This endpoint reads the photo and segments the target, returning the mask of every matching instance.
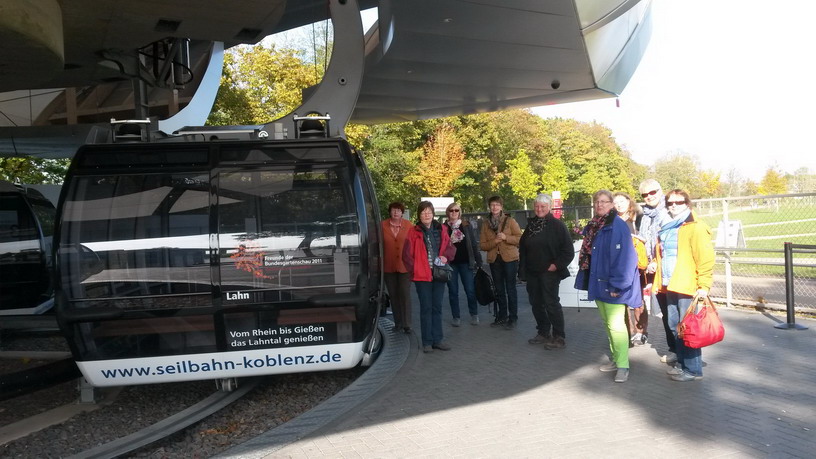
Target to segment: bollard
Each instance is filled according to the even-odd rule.
[[[784,329],[792,329],[803,330],[808,328],[795,322],[794,303],[793,266],[792,255],[793,247],[791,242],[784,242],[784,253],[785,273],[786,289],[787,323],[782,323],[775,325],[775,328]]]

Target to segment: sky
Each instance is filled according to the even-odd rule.
[[[611,99],[534,108],[533,112],[545,117],[560,117],[599,122],[610,128],[618,143],[626,148],[637,163],[649,165],[668,154],[680,152],[696,156],[702,169],[720,172],[723,181],[733,168],[743,179],[760,180],[770,166],[783,173],[792,173],[803,166],[816,174],[816,117],[812,112],[816,106],[816,91],[813,87],[816,76],[816,37],[811,24],[816,17],[816,3],[809,0],[776,0],[772,1],[742,0],[653,0],[653,35],[640,65],[619,98],[620,107]]]

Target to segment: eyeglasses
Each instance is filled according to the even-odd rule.
[[[648,196],[654,196],[660,190],[656,189],[646,193],[642,193],[641,196],[642,198],[646,198]]]
[[[599,200],[595,202],[596,205],[601,204],[608,204],[612,203],[612,201],[606,200]]]
[[[453,213],[458,213],[462,211],[459,209],[452,209],[448,212]]]
[[[679,206],[684,205],[687,203],[684,201],[667,201],[667,206],[672,206],[674,205]]]

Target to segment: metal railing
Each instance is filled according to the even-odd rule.
[[[786,242],[799,245],[816,244],[816,193],[720,198],[695,201],[695,213],[712,228],[712,236],[718,262],[715,268],[715,279],[712,295],[723,297],[725,303],[757,306],[772,305],[781,308],[787,307],[786,288],[795,286],[797,293],[796,306],[800,308],[816,308],[816,253],[804,250],[797,251],[795,260],[786,266],[784,246]]]

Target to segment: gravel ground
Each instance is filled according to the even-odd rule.
[[[64,337],[57,332],[32,332],[28,333],[16,331],[3,331],[2,338],[0,341],[0,351],[22,351],[26,350],[35,351],[61,351],[70,352],[68,345]]]
[[[357,368],[352,370],[271,376],[265,377],[261,384],[241,399],[218,413],[187,429],[132,453],[129,457],[150,458],[203,458],[212,456],[287,421],[308,410],[341,390],[359,377],[364,369]],[[188,407],[212,394],[215,390],[213,381],[192,382],[125,387],[111,403],[91,412],[78,414],[63,424],[52,426],[28,436],[0,446],[0,458],[56,458],[72,455],[137,431]],[[75,381],[60,385],[22,397],[0,402],[0,427],[64,404],[77,402],[78,394]],[[4,340],[2,351],[17,347],[40,350],[65,350],[55,348],[55,342],[49,338],[42,342],[29,341],[25,346]],[[0,371],[21,363],[8,364],[7,359],[0,359]]]
[[[0,374],[7,374],[30,369],[54,361],[35,358],[7,358],[2,355],[2,351],[61,351],[68,352],[67,344],[62,336],[52,333],[20,333],[4,332],[3,339],[0,343]],[[50,388],[47,396],[37,393],[0,402],[0,426],[5,426],[23,419],[57,407],[78,399],[77,381],[71,381]]]

